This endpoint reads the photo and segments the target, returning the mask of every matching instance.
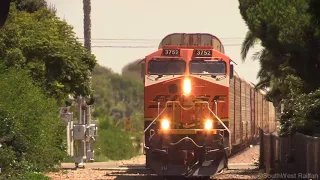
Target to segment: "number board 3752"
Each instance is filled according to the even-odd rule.
[[[163,49],[162,54],[164,56],[180,56],[180,49]]]
[[[212,50],[204,50],[200,49],[202,50],[195,50],[194,56],[195,55],[197,57],[211,57],[212,55]]]

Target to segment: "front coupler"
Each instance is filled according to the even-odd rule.
[[[208,171],[203,173],[204,175],[211,174],[210,169],[220,169],[218,168],[223,160],[223,167],[219,168],[227,168],[227,158],[226,151],[223,145],[223,138],[218,134],[212,134],[208,135],[202,134],[187,134],[183,135],[171,134],[154,134],[150,139],[149,143],[149,147],[146,148],[146,152],[149,157],[149,164],[156,164],[161,167],[161,172],[165,174],[169,167],[171,169],[174,167],[180,166],[184,167],[184,171],[179,174],[185,176],[193,176],[196,169],[208,169]],[[155,166],[150,165],[153,170]]]

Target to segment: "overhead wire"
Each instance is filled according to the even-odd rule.
[[[162,40],[158,39],[138,38],[129,39],[123,38],[91,38],[92,44],[97,44],[90,47],[95,48],[142,48],[158,48],[158,46],[153,44],[157,44]],[[220,38],[218,39],[233,40],[240,40],[244,38],[245,37],[223,37],[225,38]],[[231,44],[224,44],[225,47],[232,46],[240,46],[243,44],[239,43],[233,43]],[[83,38],[77,38],[78,40],[82,41],[85,39]],[[126,44],[131,44],[133,43],[136,45],[128,45]],[[149,45],[145,45],[147,42]],[[144,45],[143,45],[139,45],[143,43]],[[118,44],[119,45],[114,45],[114,44]],[[126,45],[123,45],[125,43]],[[96,45],[99,44],[101,45]]]
[[[94,45],[90,47],[95,48],[158,48],[158,46],[134,46],[118,45],[119,46],[115,45],[116,46],[109,45]],[[241,44],[228,44],[224,45],[225,47],[228,46],[241,46]]]
[[[102,40],[111,41],[161,41],[161,39],[157,39],[145,38],[91,38],[91,40],[104,41]],[[228,40],[232,39],[236,40],[239,39],[243,39],[246,37],[223,37],[218,39],[223,40]],[[84,40],[84,38],[78,38],[76,39],[83,40]]]

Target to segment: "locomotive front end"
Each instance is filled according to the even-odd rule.
[[[197,176],[208,177],[215,174],[223,169],[227,167],[227,155],[230,150],[230,132],[228,128],[228,116],[229,118],[228,104],[229,80],[232,69],[229,58],[220,52],[208,47],[170,47],[168,46],[157,51],[146,57],[145,62],[145,140],[146,166],[154,170],[157,174],[167,176]]]

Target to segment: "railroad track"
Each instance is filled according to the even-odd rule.
[[[142,165],[123,165],[125,166],[111,167],[91,167],[93,168],[87,167],[88,168],[93,170],[104,171],[105,171],[105,177],[109,179],[116,180],[132,180],[136,179],[147,180],[162,180],[167,179],[167,178],[159,176],[153,173],[151,169],[146,168]],[[257,165],[246,163],[238,163],[236,164],[229,164],[229,168],[226,171],[230,173],[230,171],[234,171],[246,169],[255,169]],[[209,179],[218,179],[214,176]],[[200,179],[198,178],[187,178],[190,179]],[[173,178],[173,179],[178,180],[177,178]],[[185,179],[183,178],[178,178],[181,179]],[[220,173],[223,174],[224,172]]]

